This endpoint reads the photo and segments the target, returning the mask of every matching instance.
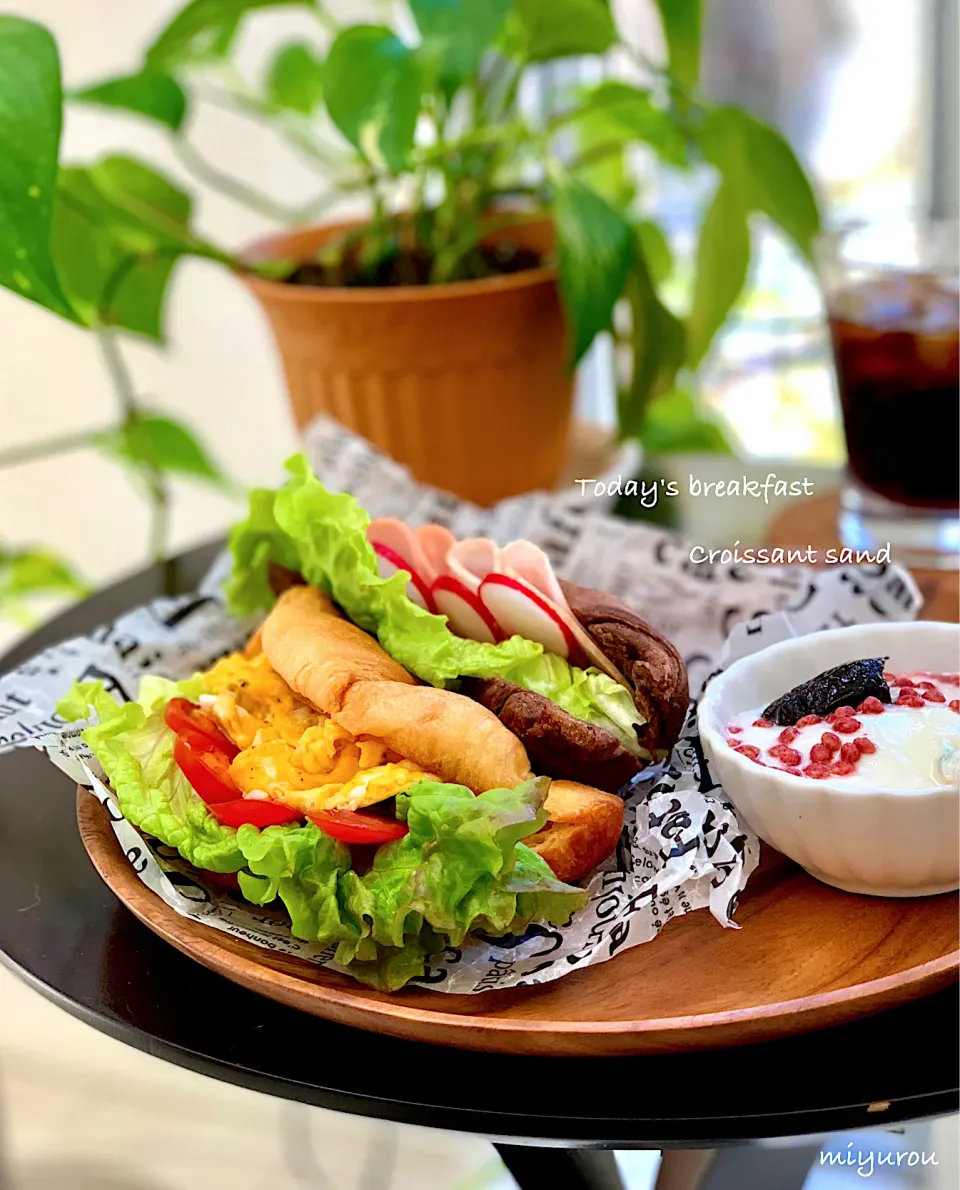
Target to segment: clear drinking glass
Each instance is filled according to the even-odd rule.
[[[818,265],[827,307],[848,456],[848,471],[841,498],[839,529],[844,546],[875,551],[890,543],[894,559],[916,566],[956,569],[960,555],[960,362],[960,300],[958,296],[958,225],[954,223],[864,224],[822,236],[818,245]]]

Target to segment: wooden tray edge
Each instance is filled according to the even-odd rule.
[[[960,977],[960,950],[894,975],[857,986],[749,1009],[674,1018],[610,1023],[567,1021],[531,1022],[474,1017],[391,1003],[357,984],[356,990],[323,984],[320,967],[321,980],[298,978],[258,961],[261,951],[253,944],[230,936],[231,948],[223,946],[225,935],[201,923],[188,922],[144,885],[123,855],[102,805],[86,790],[77,787],[77,822],[84,847],[99,876],[122,904],[148,928],[184,954],[235,983],[278,1002],[333,1022],[406,1039],[472,1050],[560,1056],[621,1056],[740,1045],[811,1031],[873,1014],[948,987]],[[440,995],[423,988],[423,995],[432,999]]]

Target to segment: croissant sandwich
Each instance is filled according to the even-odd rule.
[[[261,644],[268,662],[302,700],[330,717],[331,722],[360,741],[375,740],[402,764],[411,764],[418,776],[466,787],[476,794],[496,788],[515,789],[535,777],[523,743],[484,706],[453,692],[418,684],[384,652],[372,637],[340,617],[330,599],[317,588],[302,586],[287,590],[263,624]],[[567,882],[581,880],[613,852],[623,824],[623,802],[609,793],[570,781],[543,782],[545,822],[526,844],[541,855],[558,879]],[[374,805],[370,783],[361,795],[337,793],[337,805]]]
[[[457,540],[445,526],[430,523],[415,529],[395,518],[370,519],[350,495],[328,493],[300,456],[287,464],[292,476],[281,490],[254,492],[249,518],[232,535],[234,566],[228,589],[234,610],[247,613],[271,606],[280,592],[304,582],[328,593],[346,618],[373,635],[392,658],[423,683],[464,694],[489,710],[521,741],[536,773],[617,793],[649,765],[668,758],[680,734],[689,701],[687,672],[676,648],[619,599],[600,591],[558,580],[544,551],[523,539],[500,546],[485,537]]]
[[[184,683],[145,677],[138,702],[119,704],[97,682],[78,685],[59,707],[65,718],[98,718],[83,734],[101,763],[128,821],[172,848],[215,881],[226,879],[254,905],[283,904],[294,936],[324,946],[336,944],[336,960],[348,973],[381,990],[394,990],[424,973],[432,953],[461,945],[470,932],[520,933],[534,920],[563,924],[586,900],[586,892],[574,886],[614,851],[623,823],[623,801],[597,788],[536,774],[523,743],[490,709],[456,692],[420,683],[316,586],[296,585],[285,591],[243,650],[230,654]]]
[[[127,820],[251,902],[285,911],[294,937],[334,949],[338,966],[377,989],[393,990],[425,974],[432,954],[461,945],[470,934],[520,934],[534,920],[563,924],[587,899],[581,883],[615,851],[623,823],[622,788],[651,763],[668,757],[681,729],[688,698],[687,675],[676,649],[617,598],[556,579],[545,553],[527,541],[457,540],[440,524],[412,528],[393,517],[372,521],[352,497],[327,491],[298,456],[282,489],[252,492],[249,517],[231,535],[233,567],[225,592],[235,614],[268,613],[245,646],[184,683],[146,676],[136,701],[119,705],[98,683],[79,684],[59,706],[65,718],[95,720],[82,733],[101,763]]]

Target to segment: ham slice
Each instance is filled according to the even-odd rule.
[[[501,572],[498,548],[493,541],[487,538],[468,538],[458,542],[447,552],[447,564],[449,574],[456,578],[470,591],[475,594],[479,589],[481,583],[489,574]]]
[[[457,541],[449,530],[440,524],[426,524],[415,531],[398,518],[376,518],[368,528],[368,537],[376,551],[381,574],[388,575],[402,568],[412,575],[407,594],[419,605],[446,615],[451,629],[467,638],[487,642],[515,633],[536,641],[550,652],[594,666],[629,689],[626,679],[594,642],[572,612],[544,551],[529,541],[516,540],[499,549],[491,539],[479,537]],[[488,583],[484,592],[480,586],[493,575],[508,581]]]
[[[367,529],[367,537],[373,546],[382,545],[411,564],[421,578],[425,578],[426,561],[416,535],[408,525],[398,518],[373,518]]]
[[[527,583],[558,608],[566,606],[565,598],[547,557],[543,550],[528,541],[518,540],[509,543],[500,550],[500,559],[502,572]]]
[[[519,540],[510,543],[500,550],[501,572],[532,588],[548,605],[567,630],[567,635],[583,658],[622,685],[627,687],[626,679],[593,641],[572,612],[544,551],[529,541]],[[546,640],[539,640],[547,649],[551,648]]]
[[[401,569],[412,575],[406,589],[410,599],[419,606],[433,613],[436,609],[429,591],[433,580],[428,577],[428,565],[417,536],[406,523],[397,518],[375,518],[367,528],[367,536],[375,552],[381,577],[388,578]]]
[[[432,586],[436,579],[449,573],[447,559],[449,552],[456,544],[456,539],[450,530],[439,524],[432,523],[421,526],[416,532],[416,536],[426,568],[423,578]]]

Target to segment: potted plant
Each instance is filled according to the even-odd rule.
[[[186,170],[275,218],[286,230],[242,253],[209,242],[192,231],[187,191],[140,160],[112,156],[89,165],[56,167],[62,97],[54,43],[41,26],[0,17],[1,86],[11,102],[0,106],[1,283],[67,317],[105,329],[161,337],[163,298],[174,263],[188,253],[215,258],[242,275],[261,301],[277,337],[298,422],[326,409],[410,466],[418,477],[483,503],[554,482],[562,465],[569,431],[572,371],[598,334],[614,326],[627,348],[618,405],[620,435],[641,438],[652,406],[667,407],[682,369],[695,369],[743,288],[750,259],[750,220],[757,212],[774,221],[806,255],[819,221],[813,193],[791,150],[777,133],[736,109],[706,105],[698,97],[700,0],[657,0],[667,48],[666,61],[654,64],[626,45],[604,0],[405,0],[396,29],[378,23],[339,27],[316,0],[289,0],[315,18],[316,38],[280,46],[261,79],[243,80],[232,59],[238,32],[252,9],[277,7],[277,0],[192,0],[154,40],[137,71],[70,94],[69,101],[122,109],[164,126]],[[317,165],[323,185],[315,200],[293,211],[216,167],[190,143],[190,109],[207,101],[263,121]],[[712,166],[717,179],[700,224],[687,308],[676,310],[661,296],[672,269],[671,247],[629,178],[628,156],[640,147],[677,171]],[[611,54],[646,82],[613,79],[561,93],[548,116],[532,116],[521,99],[529,76],[557,58]],[[368,214],[358,222],[315,225],[343,194],[364,195]]]

